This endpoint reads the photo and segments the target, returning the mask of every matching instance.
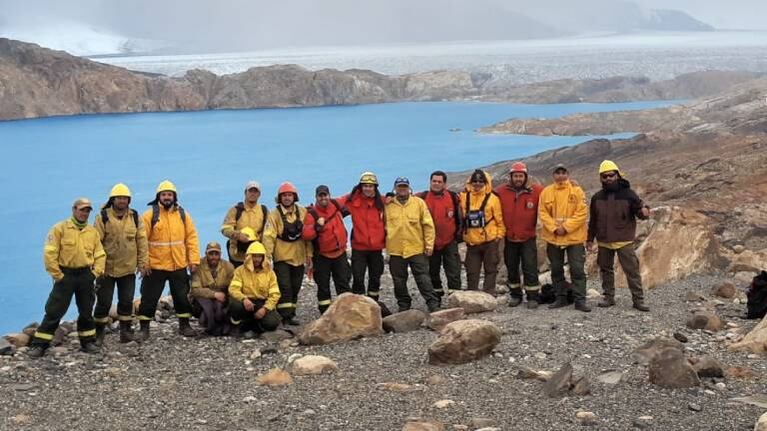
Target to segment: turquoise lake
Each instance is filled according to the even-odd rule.
[[[415,190],[424,190],[432,170],[459,171],[534,154],[545,150],[584,142],[588,137],[486,136],[472,130],[510,118],[553,118],[574,113],[642,109],[672,105],[677,101],[636,103],[531,105],[476,103],[399,103],[362,106],[79,116],[0,122],[0,141],[4,152],[1,182],[0,234],[6,247],[0,255],[0,263],[5,270],[0,275],[0,334],[18,331],[29,322],[40,321],[52,281],[43,268],[42,248],[48,229],[58,221],[71,217],[71,203],[77,196],[89,196],[98,206],[106,200],[111,186],[124,181],[133,191],[132,207],[143,213],[159,182],[168,178],[178,186],[180,202],[194,219],[202,247],[210,240],[223,241],[219,228],[227,209],[242,198],[242,188],[248,179],[262,182],[262,203],[273,206],[276,187],[288,179],[298,187],[302,204],[312,203],[314,187],[322,183],[329,185],[334,195],[349,192],[362,171],[375,171],[384,190],[389,190],[396,176],[408,176]],[[70,309],[70,317],[76,313],[74,303]]]

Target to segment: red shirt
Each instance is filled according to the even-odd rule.
[[[331,202],[328,206],[324,208],[318,205],[314,205],[307,208],[307,212],[304,220],[303,235],[303,239],[309,241],[318,240],[314,243],[316,246],[315,253],[331,258],[337,257],[345,253],[348,239],[347,232],[343,222],[343,216],[337,207]],[[323,226],[316,225],[315,217],[311,213],[312,211],[316,212],[318,218],[322,217],[326,220]]]
[[[434,250],[441,250],[447,246],[456,239],[456,235],[458,228],[457,221],[460,222],[460,214],[456,212],[456,206],[453,197],[449,191],[445,190],[442,194],[436,194],[430,191],[417,194],[417,196],[423,198],[428,207],[435,225],[436,234],[434,246]],[[458,205],[458,212],[460,212],[460,202]],[[454,199],[458,200],[457,195]]]
[[[537,223],[539,198],[543,189],[542,185],[534,184],[518,191],[506,184],[497,187],[495,190],[501,201],[504,222],[506,229],[506,237],[509,241],[516,242],[523,242],[536,237],[536,227]]]
[[[336,199],[341,206],[346,206],[352,218],[352,232],[351,245],[353,250],[379,251],[384,249],[386,236],[385,229],[383,210],[379,210],[375,205],[375,199],[366,197],[361,192],[357,192],[353,195],[346,195]]]

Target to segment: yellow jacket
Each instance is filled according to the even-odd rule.
[[[264,212],[260,204],[250,207],[246,201],[240,218],[236,221],[236,207],[231,207],[228,211],[221,227],[221,231],[224,236],[230,239],[230,244],[228,249],[230,257],[239,262],[243,262],[246,256],[244,252],[241,253],[237,248],[237,241],[233,237],[240,232],[240,230],[246,227],[250,227],[255,231],[258,238],[257,241],[262,242],[265,219]]]
[[[236,269],[229,287],[229,294],[232,300],[238,301],[242,302],[246,297],[250,299],[260,299],[265,300],[265,308],[268,310],[274,310],[281,296],[276,277],[274,272],[265,258],[262,269],[255,270],[250,257],[247,257],[245,263]]]
[[[70,219],[58,223],[52,227],[48,234],[44,248],[44,262],[46,271],[57,281],[61,280],[64,276],[60,268],[77,268],[90,267],[94,275],[98,277],[104,274],[106,256],[100,240],[100,236],[96,229],[87,225],[81,230]]]
[[[129,210],[120,220],[112,208],[106,208],[107,220],[105,224],[100,213],[96,216],[94,226],[100,235],[102,244],[106,253],[106,268],[105,275],[115,278],[133,274],[148,264],[146,231],[140,217],[138,217],[138,226],[135,225],[133,216]]]
[[[191,282],[191,296],[198,298],[214,298],[216,292],[221,292],[226,293],[231,283],[235,269],[233,265],[229,262],[224,260],[220,260],[217,267],[216,277],[214,277],[206,259],[203,259],[197,271],[192,275]]]
[[[273,262],[285,262],[294,266],[300,266],[305,264],[307,259],[312,257],[313,251],[311,242],[301,239],[292,242],[284,241],[276,237],[283,231],[283,224],[280,212],[276,208],[269,213],[264,234],[263,242],[269,256]],[[299,205],[294,204],[290,210],[283,208],[288,223],[293,223],[296,219],[296,211],[298,211],[298,216],[302,223],[306,216],[307,210]]]
[[[404,204],[399,202],[395,196],[385,206],[386,246],[388,254],[405,258],[424,253],[427,250],[433,250],[435,235],[435,227],[427,205],[422,199],[411,195]]]
[[[200,259],[198,237],[193,221],[190,215],[186,213],[186,224],[182,221],[177,206],[173,206],[169,211],[160,204],[159,209],[159,219],[153,229],[151,223],[153,212],[151,208],[143,214],[143,223],[147,233],[149,266],[151,269],[158,270],[173,271],[185,268],[191,264],[199,265]]]
[[[470,228],[464,225],[463,241],[469,246],[478,245],[504,238],[506,231],[500,199],[493,192],[492,183],[492,179],[489,173],[484,172],[488,180],[483,190],[478,193],[474,192],[470,180],[471,176],[467,180],[465,190],[460,193],[462,214],[465,218],[468,212],[466,206],[467,198],[469,198],[470,210],[475,211],[479,210],[486,196],[491,194],[484,209],[485,217],[485,226],[482,228]]]
[[[584,191],[578,186],[573,185],[569,180],[561,184],[555,183],[544,188],[541,194],[539,202],[539,216],[541,224],[541,236],[543,240],[552,245],[563,246],[575,245],[585,243],[587,236],[587,218],[589,210]],[[559,225],[563,226],[567,233],[561,237],[553,234]]]

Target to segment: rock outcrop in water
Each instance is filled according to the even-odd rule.
[[[755,79],[756,74],[744,72],[708,72],[683,75],[670,81],[652,82],[645,78],[618,77],[598,80],[561,80],[518,86],[509,86],[494,80],[492,74],[451,71],[435,71],[396,76],[387,76],[367,70],[351,70],[341,71],[330,69],[311,71],[295,65],[280,65],[253,68],[241,73],[219,76],[203,70],[191,70],[182,77],[176,78],[140,73],[51,50],[32,44],[0,38],[0,120],[95,113],[114,113],[316,106],[379,103],[400,101],[477,100],[529,103],[556,103],[581,101],[602,102],[690,98],[710,95],[738,83]]]

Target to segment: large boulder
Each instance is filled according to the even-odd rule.
[[[665,348],[651,359],[648,369],[650,382],[657,385],[670,388],[686,388],[700,385],[700,380],[695,370],[685,357],[681,350],[674,348]]]
[[[446,325],[454,321],[464,319],[466,314],[463,308],[450,308],[448,309],[442,310],[430,313],[426,324],[428,328],[438,332],[442,330]]]
[[[759,418],[756,423],[754,427],[754,431],[767,431],[767,413],[763,413]]]
[[[428,349],[429,363],[434,365],[455,364],[467,363],[481,358],[489,354],[500,341],[502,332],[494,323],[485,320],[471,319],[455,321],[449,324],[443,329],[440,336]]]
[[[496,310],[497,304],[496,298],[487,293],[479,291],[458,291],[449,295],[447,299],[447,306],[451,308],[463,308],[464,312],[467,314],[477,313]]]
[[[758,325],[751,330],[742,340],[729,346],[729,350],[734,351],[749,351],[758,354],[763,354],[767,353],[767,316],[764,317]]]
[[[380,306],[373,300],[367,297],[350,293],[344,293],[337,298],[320,318],[306,325],[298,337],[298,341],[304,345],[319,345],[351,340],[361,337],[380,336],[383,332]]]
[[[294,360],[290,365],[290,373],[297,376],[310,375],[329,374],[337,371],[338,367],[336,363],[327,357],[316,355],[307,355]]]
[[[663,350],[667,348],[674,348],[682,351],[684,348],[683,344],[676,340],[660,337],[658,337],[647,342],[636,349],[631,356],[638,363],[644,365],[648,365],[652,360],[656,356]]]
[[[409,310],[397,313],[396,313],[383,318],[382,323],[383,329],[388,332],[400,333],[414,331],[420,329],[426,317],[425,313],[419,310]]]

